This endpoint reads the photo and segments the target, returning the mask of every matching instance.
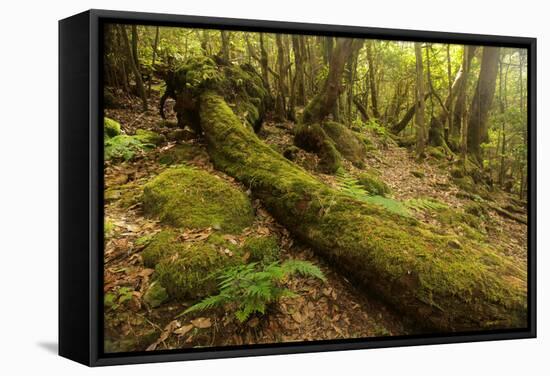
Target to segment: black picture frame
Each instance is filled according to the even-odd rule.
[[[90,10],[59,21],[59,355],[90,366],[265,355],[436,344],[528,338],[536,338],[536,39],[532,38],[375,28],[252,20],[100,10]],[[253,31],[293,33],[396,40],[437,42],[526,48],[528,55],[528,175],[529,179],[528,206],[528,328],[516,329],[480,332],[323,341],[183,350],[105,354],[102,350],[103,286],[103,150],[101,54],[102,49],[101,26],[103,22],[109,22]]]

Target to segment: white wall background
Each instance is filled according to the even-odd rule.
[[[154,0],[61,2],[12,0],[2,2],[0,26],[0,222],[0,374],[7,375],[44,373],[60,375],[98,374],[107,375],[148,375],[161,373],[187,375],[311,375],[384,374],[461,375],[472,374],[501,375],[542,374],[550,371],[549,314],[548,300],[550,267],[548,254],[549,201],[548,197],[550,150],[542,146],[550,142],[550,129],[546,127],[549,78],[547,72],[550,35],[548,11],[543,0],[498,1],[463,0],[456,2],[409,0],[343,0],[300,2],[296,0],[194,0],[190,1]],[[539,232],[538,261],[539,339],[524,340],[295,355],[89,369],[55,355],[57,330],[57,20],[87,9],[99,8],[184,14],[413,29],[538,37],[538,161],[539,169],[538,226]]]

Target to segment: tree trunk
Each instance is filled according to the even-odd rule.
[[[304,110],[303,117],[303,122],[309,124],[322,122],[330,113],[333,113],[341,90],[341,81],[345,65],[350,55],[361,47],[363,41],[356,39],[345,39],[341,38],[337,40],[329,64],[329,72],[322,89],[310,102]]]
[[[297,105],[302,106],[305,104],[305,89],[304,80],[305,82],[304,73],[304,58],[302,54],[303,49],[301,45],[302,44],[303,36],[293,35],[292,38],[292,42],[295,60],[295,97]]]
[[[277,81],[278,87],[275,106],[275,117],[277,121],[284,121],[286,118],[286,92],[287,92],[285,84],[286,70],[285,71],[284,49],[281,34],[276,34],[277,56],[277,75],[278,73]]]
[[[262,80],[267,91],[270,95],[271,91],[269,81],[268,55],[265,47],[264,38],[264,34],[260,32],[260,68],[261,72]]]
[[[221,32],[221,51],[220,51],[222,59],[227,63],[231,62],[230,61],[230,35],[227,31],[223,30]]]
[[[138,39],[137,26],[132,24],[131,28],[132,42],[131,40],[132,50],[132,54],[134,61],[135,65],[139,68],[140,68],[138,51]]]
[[[136,83],[137,90],[142,100],[142,107],[143,111],[147,111],[148,106],[147,101],[145,89],[139,69],[135,62],[132,49],[129,42],[125,27],[124,25],[119,25],[119,29],[123,40],[124,45],[126,50],[127,62],[131,69],[135,79]]]
[[[456,87],[456,95],[454,95],[456,102],[454,106],[453,114],[450,137],[453,140],[459,140],[461,135],[461,130],[463,121],[462,116],[465,112],[466,102],[466,95],[471,63],[475,54],[477,46],[464,46],[462,65],[453,83],[453,93]],[[450,102],[448,108],[454,104]]]
[[[483,47],[483,51],[480,72],[474,96],[472,100],[468,130],[468,153],[474,156],[480,164],[482,162],[481,143],[488,142],[488,116],[492,103],[495,91],[499,56],[500,49],[496,47]]]
[[[153,46],[152,64],[152,68],[153,72],[155,70],[155,66],[157,51],[158,44],[159,40],[159,36],[160,30],[158,26],[156,28],[155,38]],[[148,96],[152,95],[151,94],[151,87],[153,74],[152,73],[149,77],[148,86]]]
[[[369,40],[367,43],[367,52],[368,70],[371,102],[372,104],[372,111],[375,118],[380,119],[380,115],[378,107],[378,94],[375,76],[376,75],[374,61],[373,45],[373,41]]]
[[[353,98],[353,102],[358,110],[361,116],[362,120],[366,122],[367,121],[369,120],[369,116],[366,107],[363,105],[358,97],[354,96]]]
[[[424,152],[426,141],[425,113],[424,86],[424,76],[422,56],[422,48],[420,42],[415,42],[416,70],[416,106],[415,113],[416,135],[416,151],[417,157],[421,157]]]
[[[200,117],[210,156],[216,168],[225,172],[252,189],[254,195],[261,200],[270,213],[298,239],[309,245],[316,252],[327,259],[340,273],[366,288],[427,329],[446,332],[504,328],[521,328],[526,326],[526,272],[506,258],[497,255],[495,251],[464,239],[460,251],[449,245],[447,237],[436,235],[435,229],[405,217],[399,216],[367,202],[355,199],[328,186],[272,149],[243,125],[220,96],[211,92],[200,94]]]
[[[417,109],[420,105],[420,101],[415,101],[415,105],[414,103],[406,112],[402,119],[391,127],[391,132],[396,135],[398,134],[405,129],[408,124],[413,118],[415,114]],[[424,95],[423,99],[424,101],[428,99],[428,97],[432,94],[429,92]]]

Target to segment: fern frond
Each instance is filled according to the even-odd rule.
[[[309,262],[298,260],[286,260],[282,265],[283,269],[287,271],[288,274],[292,274],[297,273],[303,276],[309,276],[317,278],[323,281],[326,281],[326,277],[325,277],[323,272],[315,265]]]

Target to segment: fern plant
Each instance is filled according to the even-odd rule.
[[[359,180],[342,169],[339,169],[336,174],[336,178],[341,192],[353,197],[355,199],[359,200],[383,207],[385,209],[393,213],[406,217],[411,217],[411,213],[405,204],[401,201],[375,194],[373,195],[369,192],[360,184]]]
[[[325,277],[321,270],[310,262],[295,260],[289,260],[281,263],[277,261],[264,266],[259,263],[251,263],[230,268],[221,273],[219,277],[219,294],[210,296],[189,308],[177,317],[196,311],[202,311],[218,307],[229,306],[235,309],[234,315],[240,323],[244,322],[254,313],[264,314],[269,304],[273,303],[284,297],[290,297],[297,296],[294,292],[283,286],[283,282],[292,275],[297,274],[304,276],[310,276],[325,281]]]

